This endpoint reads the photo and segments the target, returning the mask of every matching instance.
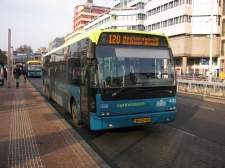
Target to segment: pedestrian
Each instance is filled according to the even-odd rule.
[[[13,70],[13,74],[16,81],[16,88],[20,87],[19,86],[19,78],[21,75],[21,71],[19,66],[17,65],[15,69]]]
[[[24,68],[22,72],[24,79],[24,84],[26,84],[26,80],[28,73],[26,68]]]
[[[3,77],[3,72],[2,74],[1,69],[0,67],[0,77],[3,78],[2,75]]]
[[[7,81],[7,68],[4,68],[4,76]]]
[[[0,64],[0,85],[3,86],[4,86],[4,77],[2,76],[4,76],[2,71],[4,70],[2,68]]]
[[[219,81],[224,81],[225,79],[225,75],[222,69],[221,68],[219,75]]]

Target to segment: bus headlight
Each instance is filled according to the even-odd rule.
[[[169,111],[171,111],[176,110],[176,106],[172,106],[167,109]]]
[[[110,116],[112,114],[109,112],[101,112],[101,116]]]
[[[113,125],[112,124],[108,124],[109,129],[110,128],[113,128]]]

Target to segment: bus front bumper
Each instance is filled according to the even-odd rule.
[[[118,116],[114,116],[100,117],[96,116],[96,113],[90,113],[90,129],[93,130],[99,130],[110,129],[121,128],[138,126],[145,125],[149,125],[153,124],[162,123],[172,122],[175,120],[177,111],[169,111],[167,112],[148,113],[142,114],[130,115]]]

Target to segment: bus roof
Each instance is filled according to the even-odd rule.
[[[50,51],[43,56],[46,56],[66,47],[80,40],[88,37],[94,42],[97,44],[98,44],[99,36],[100,38],[101,33],[106,32],[110,32],[125,33],[129,33],[144,34],[160,36],[162,36],[166,38],[169,46],[170,48],[170,42],[169,44],[168,36],[164,34],[155,33],[151,32],[140,31],[134,30],[125,30],[109,29],[106,29],[102,30],[95,30],[83,33],[76,36],[72,38],[62,45]]]

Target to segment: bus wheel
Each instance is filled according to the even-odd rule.
[[[81,125],[82,123],[83,122],[79,119],[78,118],[78,114],[76,106],[75,100],[73,100],[72,109],[72,118],[75,124],[77,125]]]

